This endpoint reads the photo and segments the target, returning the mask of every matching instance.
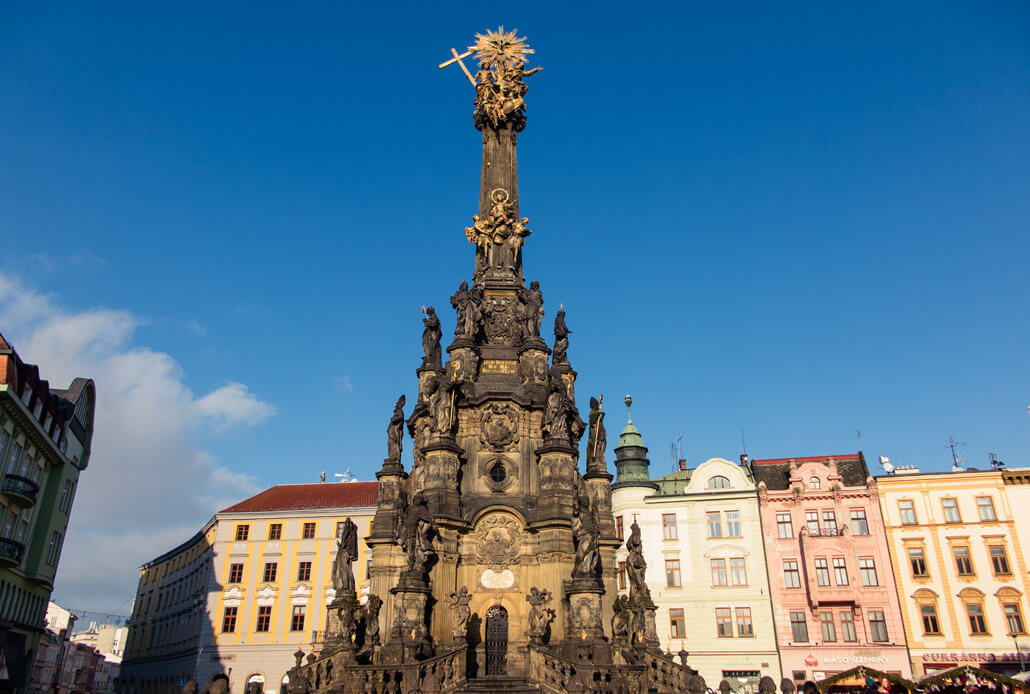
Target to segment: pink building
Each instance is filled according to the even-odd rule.
[[[752,466],[758,487],[774,616],[783,674],[800,685],[807,680],[816,681],[861,664],[911,678],[911,669],[898,599],[875,483],[861,453],[847,456],[754,460]]]

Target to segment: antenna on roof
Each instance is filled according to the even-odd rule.
[[[955,448],[957,446],[964,446],[965,444],[957,441],[950,437],[949,438],[949,445],[946,447],[950,448],[953,464],[952,472],[959,472],[963,471],[963,466],[964,461],[961,455],[957,454]]]
[[[999,459],[994,452],[989,453],[989,458],[992,469],[999,470],[1005,466],[1005,463]]]
[[[343,473],[334,473],[334,476],[339,478],[341,483],[351,482],[358,481],[352,474],[350,468],[346,468],[348,469]]]
[[[744,427],[740,424],[740,431],[742,443],[743,451],[744,455],[747,455],[747,450],[745,437],[744,432]]]

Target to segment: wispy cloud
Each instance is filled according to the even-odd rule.
[[[261,400],[242,383],[230,382],[198,398],[186,384],[182,367],[170,354],[133,344],[136,329],[144,321],[127,311],[115,309],[67,310],[55,297],[43,294],[0,272],[0,329],[25,360],[40,364],[41,374],[57,387],[66,385],[76,376],[92,377],[97,383],[96,430],[90,464],[82,475],[58,576],[55,597],[77,607],[115,609],[135,590],[136,567],[157,552],[189,537],[215,510],[258,491],[255,479],[222,467],[200,444],[207,430],[261,424],[276,412],[274,406]]]

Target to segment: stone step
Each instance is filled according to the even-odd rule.
[[[539,694],[540,689],[521,678],[493,677],[489,678],[479,678],[468,680],[462,691],[469,694],[503,692],[507,694]]]

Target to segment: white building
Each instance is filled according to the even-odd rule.
[[[748,467],[715,457],[692,469],[687,469],[683,460],[679,472],[653,480],[649,479],[647,450],[638,431],[630,419],[621,435],[616,450],[617,477],[613,485],[612,502],[618,531],[627,537],[633,521],[640,525],[647,567],[646,580],[657,609],[657,632],[663,648],[671,652],[688,651],[688,665],[697,669],[713,690],[725,678],[735,690],[757,691],[759,677],[770,676],[778,683],[781,676],[773,621],[762,530],[755,485]],[[627,551],[621,547],[618,553],[620,592],[628,588],[623,567]]]

